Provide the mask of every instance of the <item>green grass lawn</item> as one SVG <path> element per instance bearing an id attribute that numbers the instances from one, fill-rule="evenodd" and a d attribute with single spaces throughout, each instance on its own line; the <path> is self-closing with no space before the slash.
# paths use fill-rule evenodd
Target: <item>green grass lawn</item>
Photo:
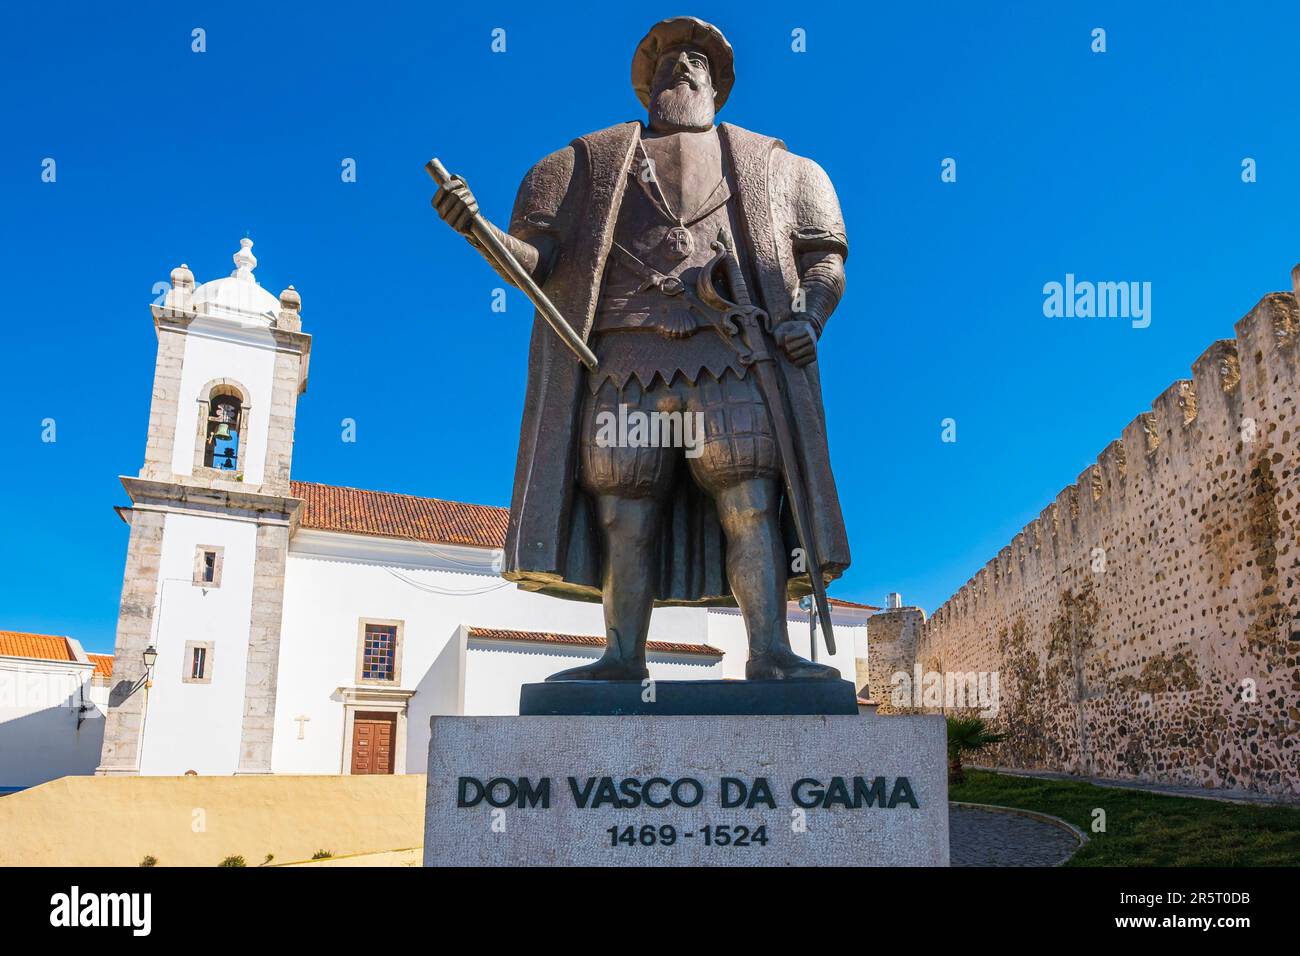
<path id="1" fill-rule="evenodd" d="M 1032 810 L 1057 816 L 1079 827 L 1092 840 L 1066 865 L 1077 866 L 1300 866 L 1300 808 L 1233 804 L 1096 786 L 1085 782 L 1018 777 L 968 769 L 965 784 L 950 787 L 950 799 Z M 1094 809 L 1105 810 L 1105 832 L 1093 832 Z"/>

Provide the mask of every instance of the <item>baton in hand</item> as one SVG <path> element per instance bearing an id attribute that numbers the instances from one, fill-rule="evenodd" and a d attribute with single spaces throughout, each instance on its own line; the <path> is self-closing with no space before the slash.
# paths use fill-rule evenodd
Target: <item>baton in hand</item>
<path id="1" fill-rule="evenodd" d="M 511 280 L 532 302 L 545 320 L 588 369 L 594 372 L 598 369 L 598 359 L 581 337 L 565 319 L 497 235 L 490 223 L 480 214 L 475 213 L 471 221 L 470 230 L 476 240 L 489 251 Z M 453 177 L 436 157 L 426 164 L 426 171 L 441 188 Z"/>

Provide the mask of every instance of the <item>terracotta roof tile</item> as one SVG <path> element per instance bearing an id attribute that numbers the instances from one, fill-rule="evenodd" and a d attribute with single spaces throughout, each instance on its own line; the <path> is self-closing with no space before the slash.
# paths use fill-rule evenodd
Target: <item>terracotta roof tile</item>
<path id="1" fill-rule="evenodd" d="M 300 526 L 312 529 L 495 548 L 503 547 L 509 515 L 507 508 L 416 496 L 407 494 L 366 490 L 293 480 L 290 494 L 305 501 Z M 829 597 L 832 606 L 880 611 L 878 606 Z"/>
<path id="2" fill-rule="evenodd" d="M 87 652 L 87 657 L 94 663 L 95 667 L 93 674 L 93 678 L 110 679 L 113 673 L 114 655 L 91 653 Z"/>
<path id="3" fill-rule="evenodd" d="M 869 610 L 881 610 L 879 606 L 833 598 L 828 596 L 828 601 L 831 605 L 836 606 Z"/>
<path id="4" fill-rule="evenodd" d="M 396 493 L 375 491 L 293 480 L 290 494 L 305 501 L 300 526 L 311 529 L 495 548 L 503 547 L 509 516 L 507 508 Z M 881 610 L 878 606 L 829 597 L 830 605 L 868 610 Z"/>
<path id="5" fill-rule="evenodd" d="M 55 661 L 71 661 L 75 660 L 67 638 L 62 636 L 0 630 L 0 656 L 12 656 Z"/>
<path id="6" fill-rule="evenodd" d="M 404 494 L 374 491 L 296 481 L 291 481 L 291 494 L 305 501 L 301 522 L 303 528 L 417 540 L 429 542 L 498 548 L 503 546 L 508 522 L 508 509 Z"/>
<path id="7" fill-rule="evenodd" d="M 605 647 L 605 638 L 600 636 L 562 634 L 547 632 L 523 631 L 489 628 L 469 627 L 469 637 L 477 639 L 524 641 L 563 645 L 573 645 L 593 647 Z M 721 657 L 724 651 L 707 644 L 695 644 L 649 640 L 646 646 L 649 651 L 682 653 Z"/>

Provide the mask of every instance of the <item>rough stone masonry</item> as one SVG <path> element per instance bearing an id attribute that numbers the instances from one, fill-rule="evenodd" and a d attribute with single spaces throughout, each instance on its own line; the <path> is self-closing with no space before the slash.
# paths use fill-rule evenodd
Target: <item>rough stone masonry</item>
<path id="1" fill-rule="evenodd" d="M 1269 293 L 1236 327 L 1236 339 L 1215 341 L 1193 365 L 1193 378 L 1174 383 L 1019 535 L 927 620 L 916 607 L 882 612 L 869 623 L 869 682 L 882 713 L 912 708 L 891 705 L 891 675 L 896 672 L 1000 672 L 1000 706 L 991 723 L 1011 736 L 980 762 L 1014 767 L 1300 795 L 1300 441 L 1298 352 L 1300 269 L 1296 266 L 1292 293 Z"/>

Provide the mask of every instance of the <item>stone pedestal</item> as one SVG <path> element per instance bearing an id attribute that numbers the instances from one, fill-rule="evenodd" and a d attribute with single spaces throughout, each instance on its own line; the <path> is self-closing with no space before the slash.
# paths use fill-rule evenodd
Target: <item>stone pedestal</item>
<path id="1" fill-rule="evenodd" d="M 640 681 L 567 681 L 523 684 L 521 689 L 520 712 L 521 716 L 599 716 L 634 715 L 682 716 L 721 715 L 858 715 L 856 688 L 846 680 L 806 679 L 781 680 L 703 680 L 653 681 L 651 686 Z"/>
<path id="2" fill-rule="evenodd" d="M 424 857 L 425 865 L 776 866 L 949 865 L 945 724 L 941 716 L 638 716 L 601 717 L 434 717 L 431 721 Z"/>

